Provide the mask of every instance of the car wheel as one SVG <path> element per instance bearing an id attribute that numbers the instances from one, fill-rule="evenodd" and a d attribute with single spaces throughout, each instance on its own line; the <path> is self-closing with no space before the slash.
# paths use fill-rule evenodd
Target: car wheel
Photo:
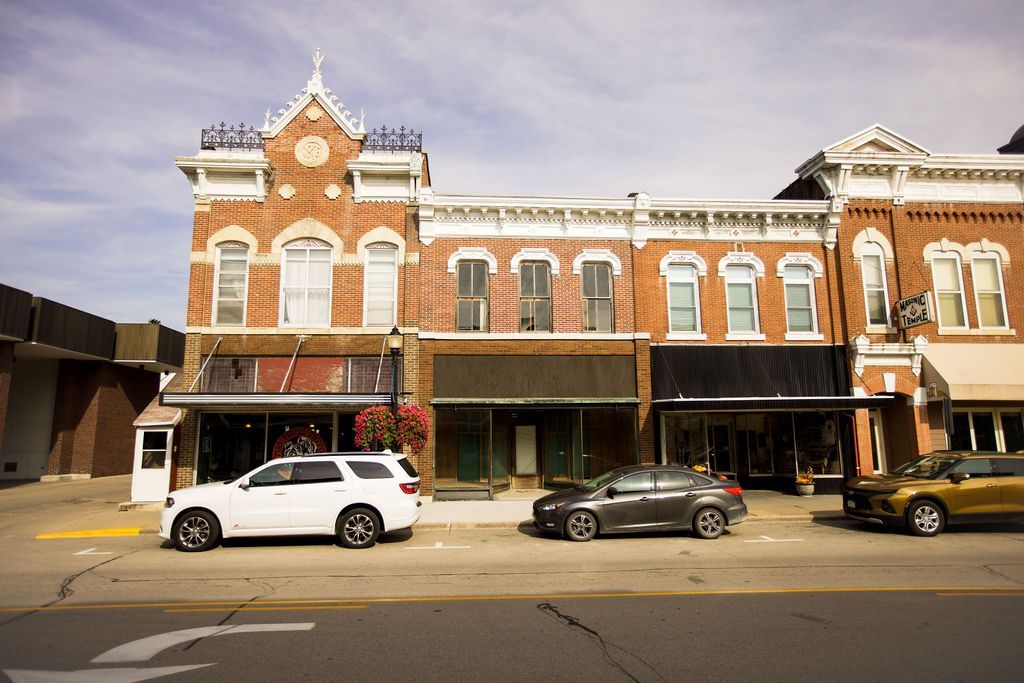
<path id="1" fill-rule="evenodd" d="M 714 508 L 703 508 L 695 516 L 693 522 L 693 531 L 696 536 L 705 539 L 711 539 L 718 538 L 722 533 L 726 525 L 725 519 L 721 512 Z"/>
<path id="2" fill-rule="evenodd" d="M 909 507 L 907 513 L 907 525 L 913 535 L 929 537 L 938 535 L 943 529 L 945 524 L 945 514 L 939 505 L 931 501 L 919 501 Z"/>
<path id="3" fill-rule="evenodd" d="M 584 510 L 578 510 L 570 513 L 565 523 L 565 532 L 569 540 L 577 542 L 585 542 L 590 540 L 596 535 L 598 527 L 596 517 L 591 513 Z"/>
<path id="4" fill-rule="evenodd" d="M 188 552 L 199 552 L 209 550 L 217 544 L 220 534 L 220 526 L 215 516 L 211 513 L 201 510 L 195 510 L 184 513 L 176 520 L 172 529 L 172 536 L 175 546 L 179 551 Z"/>
<path id="5" fill-rule="evenodd" d="M 336 532 L 341 543 L 345 548 L 360 549 L 373 547 L 380 533 L 380 523 L 375 513 L 367 509 L 361 508 L 356 508 L 349 511 L 340 517 L 336 527 Z"/>

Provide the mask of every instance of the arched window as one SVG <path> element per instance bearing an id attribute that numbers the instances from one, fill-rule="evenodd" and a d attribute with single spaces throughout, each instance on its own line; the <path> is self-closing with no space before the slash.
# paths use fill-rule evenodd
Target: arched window
<path id="1" fill-rule="evenodd" d="M 798 265 L 789 265 L 784 268 L 783 279 L 784 283 L 787 327 L 787 332 L 795 334 L 816 334 L 817 327 L 814 288 L 814 274 L 809 267 Z"/>
<path id="2" fill-rule="evenodd" d="M 456 265 L 456 330 L 461 331 L 488 331 L 488 264 L 482 261 L 459 261 Z"/>
<path id="3" fill-rule="evenodd" d="M 518 264 L 520 279 L 520 331 L 551 331 L 550 264 L 544 261 L 531 261 Z"/>
<path id="4" fill-rule="evenodd" d="M 862 276 L 866 309 L 867 325 L 884 326 L 891 326 L 889 298 L 888 299 L 885 257 L 882 246 L 875 242 L 867 242 L 861 247 L 860 254 Z"/>
<path id="5" fill-rule="evenodd" d="M 980 328 L 1007 328 L 1008 325 L 1000 255 L 993 251 L 983 253 L 979 252 L 972 253 L 971 258 L 972 274 L 975 292 L 979 324 Z"/>
<path id="6" fill-rule="evenodd" d="M 933 279 L 937 301 L 939 324 L 940 328 L 967 328 L 967 323 L 962 274 L 962 267 L 959 254 L 951 251 L 932 254 L 932 263 Z"/>
<path id="7" fill-rule="evenodd" d="M 281 311 L 280 318 L 282 327 L 326 327 L 330 325 L 330 312 L 332 273 L 330 244 L 314 239 L 300 239 L 286 245 L 283 251 L 281 282 Z"/>
<path id="8" fill-rule="evenodd" d="M 368 327 L 390 327 L 396 325 L 397 315 L 397 292 L 398 288 L 397 271 L 398 247 L 389 243 L 376 243 L 367 246 L 365 253 L 364 288 L 364 325 Z"/>
<path id="9" fill-rule="evenodd" d="M 244 326 L 247 294 L 248 245 L 238 242 L 226 242 L 218 245 L 215 278 L 215 296 L 213 316 L 213 326 Z"/>
<path id="10" fill-rule="evenodd" d="M 759 320 L 757 302 L 756 273 L 753 267 L 746 265 L 725 265 L 725 269 L 728 326 L 730 334 L 759 334 Z"/>
<path id="11" fill-rule="evenodd" d="M 613 328 L 612 275 L 612 267 L 607 263 L 583 263 L 581 268 L 582 292 L 582 326 L 584 332 L 611 332 Z"/>
<path id="12" fill-rule="evenodd" d="M 697 266 L 689 264 L 667 265 L 667 275 L 669 314 L 669 332 L 700 334 L 699 278 Z"/>

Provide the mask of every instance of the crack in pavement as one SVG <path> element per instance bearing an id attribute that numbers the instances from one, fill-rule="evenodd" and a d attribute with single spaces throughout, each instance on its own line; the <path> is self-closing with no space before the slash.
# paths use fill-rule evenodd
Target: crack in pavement
<path id="1" fill-rule="evenodd" d="M 992 574 L 1018 585 L 1022 585 L 1023 582 L 1005 574 L 994 568 L 998 565 L 982 565 L 983 568 Z M 1015 565 L 1009 565 L 1001 564 L 1000 566 L 1017 566 Z"/>
<path id="2" fill-rule="evenodd" d="M 252 604 L 260 600 L 273 596 L 277 589 L 271 584 L 263 582 L 264 592 L 240 603 L 238 607 L 230 612 L 220 621 L 215 625 L 220 626 L 225 624 L 247 605 Z M 182 648 L 182 652 L 190 650 L 194 646 L 207 638 L 201 637 L 191 641 L 187 645 Z M 259 580 L 246 577 L 245 581 L 255 586 L 260 586 Z"/>
<path id="3" fill-rule="evenodd" d="M 96 564 L 64 578 L 58 591 L 56 599 L 39 606 L 37 610 L 21 613 L 6 621 L 0 622 L 0 626 L 5 626 L 30 615 L 34 614 L 40 609 L 44 609 L 50 607 L 59 603 L 71 596 L 74 592 L 71 587 L 76 580 L 83 575 L 92 572 L 100 567 L 133 554 L 138 551 L 133 551 L 110 558 Z"/>
<path id="4" fill-rule="evenodd" d="M 611 654 L 610 650 L 614 649 L 635 660 L 648 669 L 661 681 L 666 680 L 655 667 L 641 657 L 615 644 L 606 641 L 599 632 L 585 625 L 576 617 L 562 613 L 556 605 L 546 602 L 537 605 L 538 610 L 574 629 L 579 629 L 585 637 L 595 642 L 601 651 L 603 660 L 618 670 L 630 680 L 638 683 L 642 680 L 632 673 Z"/>

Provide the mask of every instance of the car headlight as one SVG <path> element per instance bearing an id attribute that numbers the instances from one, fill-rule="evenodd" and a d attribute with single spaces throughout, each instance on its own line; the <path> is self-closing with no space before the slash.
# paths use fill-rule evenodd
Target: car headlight
<path id="1" fill-rule="evenodd" d="M 169 496 L 168 496 L 165 501 L 165 508 L 170 508 L 174 506 L 175 502 L 173 498 Z"/>
<path id="2" fill-rule="evenodd" d="M 543 511 L 551 511 L 559 509 L 565 505 L 564 501 L 557 503 L 552 503 L 545 505 L 540 508 Z"/>

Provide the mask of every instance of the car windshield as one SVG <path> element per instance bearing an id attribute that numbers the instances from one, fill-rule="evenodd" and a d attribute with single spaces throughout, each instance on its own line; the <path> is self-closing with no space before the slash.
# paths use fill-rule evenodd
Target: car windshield
<path id="1" fill-rule="evenodd" d="M 613 470 L 600 475 L 579 486 L 582 491 L 594 491 L 606 485 L 622 474 L 619 470 Z"/>
<path id="2" fill-rule="evenodd" d="M 914 459 L 892 470 L 892 474 L 923 479 L 940 479 L 946 471 L 959 462 L 961 458 L 944 455 L 926 455 Z"/>

